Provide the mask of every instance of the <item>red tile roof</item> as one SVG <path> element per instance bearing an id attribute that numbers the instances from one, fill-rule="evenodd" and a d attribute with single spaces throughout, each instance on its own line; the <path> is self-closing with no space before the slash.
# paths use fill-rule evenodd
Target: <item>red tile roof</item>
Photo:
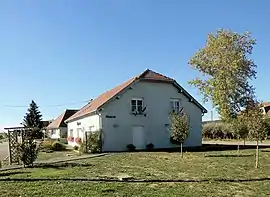
<path id="1" fill-rule="evenodd" d="M 104 104 L 114 97 L 119 93 L 128 87 L 134 82 L 139 79 L 144 80 L 152 80 L 164 82 L 175 83 L 177 87 L 181 87 L 183 89 L 180 85 L 176 83 L 174 79 L 165 76 L 161 74 L 155 72 L 151 70 L 148 69 L 139 75 L 134 77 L 112 89 L 102 94 L 95 99 L 91 101 L 72 116 L 66 120 L 66 122 L 71 121 L 86 115 L 90 114 L 90 113 L 95 111 L 99 108 Z M 205 111 L 208 111 L 202 106 L 185 91 L 182 93 L 186 93 L 187 96 L 192 98 L 195 102 L 195 104 L 196 104 Z"/>
<path id="2" fill-rule="evenodd" d="M 64 111 L 60 116 L 50 123 L 47 127 L 48 129 L 63 127 L 67 127 L 66 123 L 64 121 L 66 120 L 80 110 L 72 110 L 68 109 Z"/>
<path id="3" fill-rule="evenodd" d="M 263 107 L 267 107 L 270 106 L 270 102 L 264 102 L 262 103 Z"/>

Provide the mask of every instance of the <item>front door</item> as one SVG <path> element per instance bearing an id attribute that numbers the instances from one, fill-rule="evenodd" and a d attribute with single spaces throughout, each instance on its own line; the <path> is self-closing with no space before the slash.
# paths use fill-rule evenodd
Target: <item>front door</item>
<path id="1" fill-rule="evenodd" d="M 145 136 L 144 127 L 142 126 L 133 126 L 132 128 L 133 144 L 136 148 L 137 150 L 144 149 L 145 149 L 146 142 L 145 140 Z"/>

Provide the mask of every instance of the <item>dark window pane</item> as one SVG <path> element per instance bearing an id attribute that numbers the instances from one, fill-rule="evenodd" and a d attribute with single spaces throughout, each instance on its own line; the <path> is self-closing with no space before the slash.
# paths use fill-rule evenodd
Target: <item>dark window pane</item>
<path id="1" fill-rule="evenodd" d="M 141 112 L 142 112 L 142 106 L 138 105 L 138 111 Z"/>
<path id="2" fill-rule="evenodd" d="M 138 106 L 142 106 L 142 100 L 137 100 L 137 104 Z"/>
<path id="3" fill-rule="evenodd" d="M 170 101 L 170 105 L 173 110 L 174 107 L 174 102 L 172 101 Z"/>
<path id="4" fill-rule="evenodd" d="M 134 105 L 136 105 L 136 100 L 131 100 L 131 104 Z"/>
<path id="5" fill-rule="evenodd" d="M 136 105 L 132 105 L 131 110 L 133 111 L 131 112 L 136 111 Z"/>

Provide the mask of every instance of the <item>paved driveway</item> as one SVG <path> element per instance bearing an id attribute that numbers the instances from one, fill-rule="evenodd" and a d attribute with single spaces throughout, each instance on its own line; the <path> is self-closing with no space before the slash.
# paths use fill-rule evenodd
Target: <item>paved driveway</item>
<path id="1" fill-rule="evenodd" d="M 8 143 L 6 142 L 2 142 L 4 143 L 0 143 L 0 160 L 1 160 L 5 159 L 8 155 Z"/>

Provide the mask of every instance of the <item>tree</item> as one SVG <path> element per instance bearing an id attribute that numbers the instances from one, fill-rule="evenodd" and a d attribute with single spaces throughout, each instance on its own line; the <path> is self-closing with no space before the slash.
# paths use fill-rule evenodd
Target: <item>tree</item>
<path id="1" fill-rule="evenodd" d="M 23 123 L 24 127 L 28 127 L 33 128 L 32 134 L 34 138 L 41 138 L 42 136 L 41 128 L 43 127 L 42 118 L 42 116 L 40 112 L 36 103 L 32 100 L 31 104 L 30 102 L 30 108 L 29 106 L 28 111 L 24 117 Z"/>
<path id="2" fill-rule="evenodd" d="M 181 113 L 181 114 L 173 112 L 170 116 L 171 124 L 171 130 L 172 134 L 171 139 L 172 143 L 179 144 L 180 144 L 181 148 L 181 157 L 183 157 L 183 152 L 182 150 L 183 144 L 185 140 L 188 137 L 189 133 L 190 126 L 189 125 L 189 121 L 188 117 L 186 113 Z"/>
<path id="3" fill-rule="evenodd" d="M 193 86 L 197 87 L 202 94 L 205 102 L 210 100 L 219 113 L 222 119 L 226 121 L 229 121 L 237 115 L 242 109 L 246 107 L 248 102 L 253 100 L 254 96 L 254 88 L 249 82 L 251 79 L 256 78 L 256 73 L 255 68 L 257 67 L 249 57 L 252 53 L 253 47 L 256 43 L 249 32 L 243 34 L 239 34 L 229 30 L 219 29 L 216 34 L 210 33 L 207 39 L 206 46 L 198 51 L 191 59 L 189 63 L 193 69 L 197 70 L 203 75 L 189 82 Z"/>
<path id="4" fill-rule="evenodd" d="M 29 138 L 28 139 L 23 141 L 23 142 L 18 145 L 18 155 L 20 160 L 23 164 L 25 166 L 33 165 L 34 162 L 37 158 L 39 149 L 38 148 L 36 142 L 33 141 L 33 139 Z"/>
<path id="5" fill-rule="evenodd" d="M 239 155 L 240 143 L 240 139 L 244 139 L 245 140 L 247 138 L 248 134 L 248 128 L 243 115 L 241 114 L 237 115 L 233 120 L 232 118 L 230 125 L 231 123 L 231 128 L 234 135 L 238 140 L 237 152 Z"/>
<path id="6" fill-rule="evenodd" d="M 256 161 L 255 168 L 258 168 L 259 164 L 259 141 L 260 141 L 264 140 L 267 136 L 267 130 L 265 126 L 265 121 L 263 117 L 263 115 L 260 109 L 260 105 L 258 102 L 254 102 L 244 110 L 244 114 L 249 132 L 248 136 L 250 140 L 255 140 L 257 145 L 256 148 Z"/>

